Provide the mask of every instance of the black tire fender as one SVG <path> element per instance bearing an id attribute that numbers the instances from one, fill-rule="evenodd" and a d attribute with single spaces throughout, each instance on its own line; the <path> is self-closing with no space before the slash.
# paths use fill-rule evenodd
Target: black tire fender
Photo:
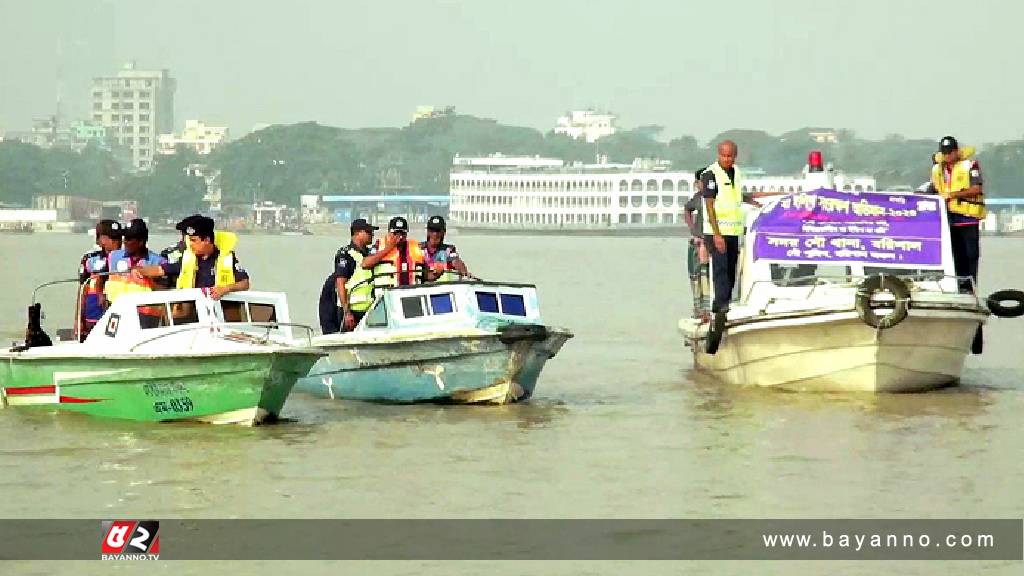
<path id="1" fill-rule="evenodd" d="M 1024 316 L 1024 291 L 1013 289 L 1007 289 L 995 292 L 986 298 L 986 304 L 993 315 L 1002 318 L 1012 318 Z M 1013 302 L 1013 305 L 1005 306 L 1002 302 Z"/>
<path id="2" fill-rule="evenodd" d="M 860 319 L 870 327 L 882 330 L 894 327 L 904 320 L 908 316 L 910 291 L 906 282 L 899 278 L 891 275 L 877 274 L 869 277 L 862 281 L 858 287 L 855 299 L 855 308 Z M 885 315 L 879 315 L 871 305 L 872 298 L 878 291 L 890 291 L 894 296 L 895 300 L 892 312 Z"/>

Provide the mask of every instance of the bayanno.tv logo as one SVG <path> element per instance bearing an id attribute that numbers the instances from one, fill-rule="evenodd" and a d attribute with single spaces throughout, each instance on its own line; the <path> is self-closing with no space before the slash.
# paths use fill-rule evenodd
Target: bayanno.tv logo
<path id="1" fill-rule="evenodd" d="M 159 521 L 154 521 L 114 520 L 116 521 L 102 521 L 101 560 L 154 560 L 159 559 L 160 546 L 159 537 Z"/>

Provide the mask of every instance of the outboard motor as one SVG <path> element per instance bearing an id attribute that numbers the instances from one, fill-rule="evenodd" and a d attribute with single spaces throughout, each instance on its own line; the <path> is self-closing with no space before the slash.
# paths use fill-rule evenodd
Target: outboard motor
<path id="1" fill-rule="evenodd" d="M 28 322 L 26 330 L 25 343 L 25 348 L 48 346 L 53 346 L 52 341 L 49 335 L 42 329 L 41 322 L 42 313 L 40 303 L 34 303 L 28 307 Z"/>

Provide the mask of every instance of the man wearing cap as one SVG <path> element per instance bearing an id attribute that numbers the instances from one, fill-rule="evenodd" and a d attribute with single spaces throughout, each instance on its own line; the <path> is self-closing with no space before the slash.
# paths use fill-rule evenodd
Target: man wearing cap
<path id="1" fill-rule="evenodd" d="M 444 243 L 446 228 L 446 222 L 442 216 L 433 216 L 428 219 L 426 227 L 427 233 L 427 240 L 420 243 L 420 248 L 424 253 L 427 264 L 436 276 L 436 280 L 441 282 L 452 281 L 470 276 L 465 264 L 461 259 L 454 245 Z M 452 274 L 452 269 L 458 274 Z"/>
<path id="2" fill-rule="evenodd" d="M 353 221 L 350 226 L 350 243 L 337 251 L 334 260 L 334 270 L 325 283 L 322 289 L 319 310 L 321 329 L 324 334 L 352 331 L 360 321 L 374 300 L 372 272 L 361 265 L 365 258 L 370 255 L 374 232 L 379 227 L 373 226 L 364 219 L 360 218 Z"/>
<path id="3" fill-rule="evenodd" d="M 202 218 L 198 213 L 185 218 L 177 223 L 175 228 L 179 233 L 180 237 L 178 242 L 174 245 L 163 249 L 159 254 L 170 263 L 175 263 L 180 261 L 187 249 L 185 230 L 189 223 L 196 218 Z M 177 276 L 166 276 L 160 280 L 164 286 L 168 288 L 176 288 Z"/>
<path id="4" fill-rule="evenodd" d="M 122 226 L 114 220 L 105 219 L 98 222 L 95 229 L 96 245 L 95 249 L 84 254 L 80 262 L 79 273 L 80 283 L 85 285 L 81 292 L 79 307 L 80 311 L 80 340 L 84 340 L 105 311 L 106 303 L 103 292 L 110 253 L 121 248 Z"/>
<path id="5" fill-rule="evenodd" d="M 426 267 L 426 258 L 418 242 L 408 240 L 408 222 L 404 217 L 398 216 L 390 220 L 383 247 L 378 247 L 377 251 L 362 260 L 362 268 L 373 271 L 373 283 L 376 288 L 411 285 L 421 282 L 425 278 L 432 281 L 436 275 Z"/>
<path id="6" fill-rule="evenodd" d="M 210 289 L 210 295 L 215 301 L 227 293 L 248 290 L 250 286 L 250 278 L 245 269 L 241 266 L 233 249 L 237 242 L 237 234 L 214 230 L 214 220 L 205 216 L 192 217 L 186 224 L 184 232 L 187 238 L 188 248 L 178 263 L 164 263 L 158 266 L 149 266 L 137 269 L 138 274 L 149 277 L 159 277 L 177 275 L 176 289 L 200 288 Z"/>
<path id="7" fill-rule="evenodd" d="M 135 218 L 123 232 L 123 248 L 110 253 L 109 262 L 110 276 L 103 289 L 108 300 L 113 304 L 121 294 L 152 291 L 156 287 L 152 279 L 139 277 L 131 273 L 132 269 L 141 266 L 155 266 L 167 261 L 158 254 L 147 248 L 148 228 L 144 220 Z M 140 307 L 139 311 L 142 328 L 158 326 L 163 312 L 163 307 Z"/>
<path id="8" fill-rule="evenodd" d="M 929 191 L 937 194 L 946 200 L 951 244 L 956 276 L 972 278 L 977 283 L 978 262 L 980 258 L 979 223 L 987 214 L 982 186 L 982 179 L 979 165 L 971 156 L 972 149 L 967 147 L 962 150 L 953 136 L 945 136 L 940 141 L 938 155 L 942 158 L 932 166 Z M 971 280 L 960 280 L 960 291 L 971 292 Z"/>

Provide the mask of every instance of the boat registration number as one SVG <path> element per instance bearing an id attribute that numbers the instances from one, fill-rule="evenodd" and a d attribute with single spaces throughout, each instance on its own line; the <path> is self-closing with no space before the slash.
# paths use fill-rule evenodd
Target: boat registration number
<path id="1" fill-rule="evenodd" d="M 192 399 L 186 396 L 181 396 L 183 397 L 174 398 L 164 401 L 158 401 L 154 403 L 154 411 L 158 413 L 176 412 L 174 413 L 190 412 L 193 410 L 194 406 Z"/>

